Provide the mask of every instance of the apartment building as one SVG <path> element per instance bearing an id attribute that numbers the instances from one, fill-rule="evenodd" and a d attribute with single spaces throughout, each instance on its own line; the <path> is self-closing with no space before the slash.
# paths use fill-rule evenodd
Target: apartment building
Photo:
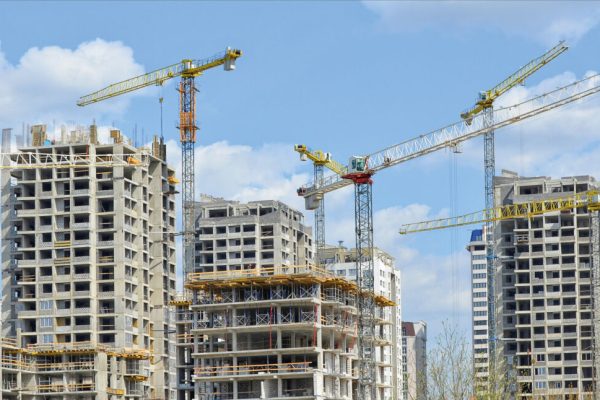
<path id="1" fill-rule="evenodd" d="M 498 345 L 508 364 L 516 368 L 517 398 L 568 398 L 589 398 L 593 385 L 593 347 L 591 272 L 590 215 L 585 207 L 524 218 L 497 222 L 496 238 L 498 300 L 497 307 L 499 330 L 502 335 Z M 598 183 L 591 176 L 579 176 L 554 179 L 547 177 L 520 177 L 504 170 L 502 176 L 494 178 L 497 204 L 510 204 L 570 195 L 598 188 Z"/>
<path id="2" fill-rule="evenodd" d="M 96 127 L 65 132 L 51 141 L 46 136 L 45 125 L 32 126 L 32 146 L 19 149 L 11 159 L 2 159 L 12 168 L 2 169 L 2 371 L 2 376 L 3 398 L 34 399 L 81 399 L 138 398 L 175 399 L 174 343 L 171 333 L 175 327 L 167 308 L 175 293 L 175 245 L 171 234 L 175 229 L 174 171 L 167 166 L 165 145 L 155 139 L 151 150 L 133 147 L 117 129 L 111 132 L 111 143 L 99 143 Z"/>
<path id="3" fill-rule="evenodd" d="M 377 330 L 378 344 L 376 355 L 378 370 L 377 376 L 378 382 L 378 399 L 402 399 L 402 366 L 400 361 L 402 356 L 401 282 L 401 273 L 395 266 L 395 259 L 381 249 L 375 248 L 373 256 L 374 266 L 374 290 L 376 294 L 392 300 L 395 305 L 378 308 Z M 357 280 L 356 259 L 356 249 L 349 249 L 341 246 L 328 246 L 323 249 L 322 257 L 327 269 L 338 276 L 344 277 L 353 281 Z"/>
<path id="4" fill-rule="evenodd" d="M 195 268 L 197 272 L 249 269 L 255 266 L 268 267 L 286 265 L 305 265 L 313 262 L 312 228 L 305 225 L 303 214 L 278 201 L 255 201 L 246 204 L 203 195 L 202 201 L 197 203 L 196 209 L 198 233 Z"/>
<path id="5" fill-rule="evenodd" d="M 423 321 L 414 322 L 402 321 L 402 366 L 403 378 L 402 395 L 401 399 L 406 400 L 423 400 L 427 399 L 427 324 Z"/>
<path id="6" fill-rule="evenodd" d="M 471 304 L 472 318 L 472 336 L 473 370 L 474 376 L 477 386 L 482 387 L 486 387 L 488 378 L 489 349 L 488 326 L 488 293 L 487 286 L 488 282 L 486 244 L 484 235 L 486 228 L 472 230 L 470 241 L 467 248 L 471 256 L 471 292 L 472 300 Z"/>

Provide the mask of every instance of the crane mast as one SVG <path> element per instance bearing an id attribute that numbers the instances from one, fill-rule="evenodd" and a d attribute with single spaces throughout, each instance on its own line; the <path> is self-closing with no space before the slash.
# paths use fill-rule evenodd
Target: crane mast
<path id="1" fill-rule="evenodd" d="M 194 231 L 195 217 L 194 194 L 195 170 L 194 150 L 196 139 L 196 133 L 197 129 L 195 115 L 195 80 L 193 75 L 183 75 L 181 81 L 179 90 L 180 96 L 180 122 L 179 126 L 180 134 L 180 140 L 182 148 L 182 199 L 184 242 L 183 246 L 184 254 L 184 274 L 193 272 L 194 260 Z"/>
<path id="2" fill-rule="evenodd" d="M 315 210 L 314 214 L 315 236 L 314 235 L 316 253 L 315 258 L 318 264 L 322 264 L 322 252 L 326 244 L 325 233 L 325 202 L 323 197 L 319 203 L 318 207 Z M 319 163 L 314 163 L 314 178 L 315 182 L 321 182 L 324 176 L 324 165 Z"/>
<path id="3" fill-rule="evenodd" d="M 487 229 L 484 230 L 485 234 L 484 240 L 486 244 L 487 293 L 488 317 L 488 337 L 496 338 L 496 301 L 495 278 L 496 265 L 495 258 L 495 223 L 492 221 L 487 224 Z M 495 158 L 495 139 L 494 130 L 492 129 L 484 134 L 484 176 L 485 206 L 488 210 L 495 206 L 494 192 Z M 495 340 L 488 341 L 489 350 L 488 357 L 489 371 L 495 371 L 496 362 L 496 344 Z M 484 126 L 489 127 L 493 126 L 493 106 L 489 106 L 484 109 L 483 114 Z M 493 372 L 488 375 L 494 379 L 496 373 Z M 493 386 L 496 382 L 487 382 Z"/>
<path id="4" fill-rule="evenodd" d="M 358 327 L 358 361 L 359 365 L 358 388 L 358 399 L 376 400 L 377 367 L 376 362 L 375 339 L 375 319 L 376 311 L 374 285 L 373 234 L 372 191 L 371 173 L 360 174 L 356 173 L 345 176 L 354 181 L 355 203 L 355 232 L 357 279 L 358 286 L 365 291 L 366 295 L 360 297 L 358 305 L 359 310 Z"/>

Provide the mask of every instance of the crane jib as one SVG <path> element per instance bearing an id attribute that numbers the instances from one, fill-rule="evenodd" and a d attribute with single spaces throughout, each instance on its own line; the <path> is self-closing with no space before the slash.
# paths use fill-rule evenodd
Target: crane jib
<path id="1" fill-rule="evenodd" d="M 370 169 L 375 173 L 381 170 L 467 140 L 520 121 L 597 93 L 600 91 L 600 74 L 596 74 L 552 91 L 514 105 L 494 110 L 494 120 L 490 123 L 485 119 L 487 114 L 480 114 L 473 117 L 471 124 L 461 121 L 432 132 L 425 134 L 372 154 L 368 155 Z M 330 192 L 352 184 L 352 181 L 344 179 L 337 175 L 333 174 L 323 178 L 321 185 L 317 186 L 313 183 L 300 188 L 305 198 Z"/>

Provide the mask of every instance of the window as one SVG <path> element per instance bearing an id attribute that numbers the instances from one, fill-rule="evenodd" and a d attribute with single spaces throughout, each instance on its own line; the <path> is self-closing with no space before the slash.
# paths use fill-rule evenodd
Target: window
<path id="1" fill-rule="evenodd" d="M 473 270 L 480 270 L 485 269 L 487 268 L 487 264 L 473 264 Z"/>
<path id="2" fill-rule="evenodd" d="M 476 273 L 474 274 L 473 275 L 473 279 L 484 279 L 486 278 L 486 274 L 482 273 Z"/>
<path id="3" fill-rule="evenodd" d="M 481 301 L 479 302 L 473 302 L 473 307 L 485 307 L 487 303 L 485 302 L 481 302 Z"/>
<path id="4" fill-rule="evenodd" d="M 45 334 L 43 335 L 42 336 L 42 343 L 52 343 L 53 341 L 53 335 L 49 334 Z"/>
<path id="5" fill-rule="evenodd" d="M 534 369 L 535 376 L 536 375 L 546 375 L 546 368 L 544 367 L 538 367 Z"/>
<path id="6" fill-rule="evenodd" d="M 486 288 L 486 283 L 484 282 L 480 282 L 482 283 L 475 283 L 473 284 L 473 288 Z"/>
<path id="7" fill-rule="evenodd" d="M 475 316 L 487 316 L 487 311 L 474 311 L 473 314 Z"/>
<path id="8" fill-rule="evenodd" d="M 473 298 L 480 298 L 482 297 L 484 298 L 488 295 L 484 292 L 477 292 L 473 293 Z"/>
<path id="9" fill-rule="evenodd" d="M 52 308 L 52 301 L 50 300 L 44 300 L 40 302 L 40 309 L 43 310 L 51 310 Z"/>
<path id="10" fill-rule="evenodd" d="M 539 362 L 541 362 L 545 361 L 545 354 L 537 354 L 536 356 L 536 360 Z"/>
<path id="11" fill-rule="evenodd" d="M 40 318 L 40 327 L 51 327 L 52 325 L 52 318 L 50 317 L 42 317 L 44 318 Z"/>

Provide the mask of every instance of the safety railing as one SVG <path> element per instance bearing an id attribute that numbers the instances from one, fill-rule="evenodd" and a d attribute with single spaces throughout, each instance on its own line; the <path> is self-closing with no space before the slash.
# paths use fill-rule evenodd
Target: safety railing
<path id="1" fill-rule="evenodd" d="M 325 269 L 317 266 L 307 265 L 301 265 L 299 266 L 287 266 L 269 267 L 265 268 L 259 267 L 245 270 L 223 271 L 217 271 L 193 273 L 187 274 L 187 281 L 191 283 L 196 282 L 200 282 L 216 280 L 221 280 L 241 278 L 246 278 L 267 277 L 281 275 L 302 275 L 309 274 L 327 277 L 328 276 L 334 277 L 331 273 Z"/>
<path id="2" fill-rule="evenodd" d="M 65 384 L 45 384 L 34 386 L 30 388 L 26 388 L 25 391 L 31 391 L 44 394 L 47 393 L 79 392 L 91 392 L 95 391 L 95 383 L 87 383 Z"/>
<path id="3" fill-rule="evenodd" d="M 17 342 L 16 338 L 5 337 L 1 337 L 3 338 L 0 338 L 0 345 L 4 346 L 5 347 L 17 347 Z"/>
<path id="4" fill-rule="evenodd" d="M 197 377 L 204 377 L 232 375 L 243 375 L 280 373 L 306 373 L 311 371 L 310 362 L 291 362 L 289 363 L 267 364 L 254 364 L 231 366 L 233 365 L 217 366 L 207 366 L 194 368 L 194 371 Z"/>

